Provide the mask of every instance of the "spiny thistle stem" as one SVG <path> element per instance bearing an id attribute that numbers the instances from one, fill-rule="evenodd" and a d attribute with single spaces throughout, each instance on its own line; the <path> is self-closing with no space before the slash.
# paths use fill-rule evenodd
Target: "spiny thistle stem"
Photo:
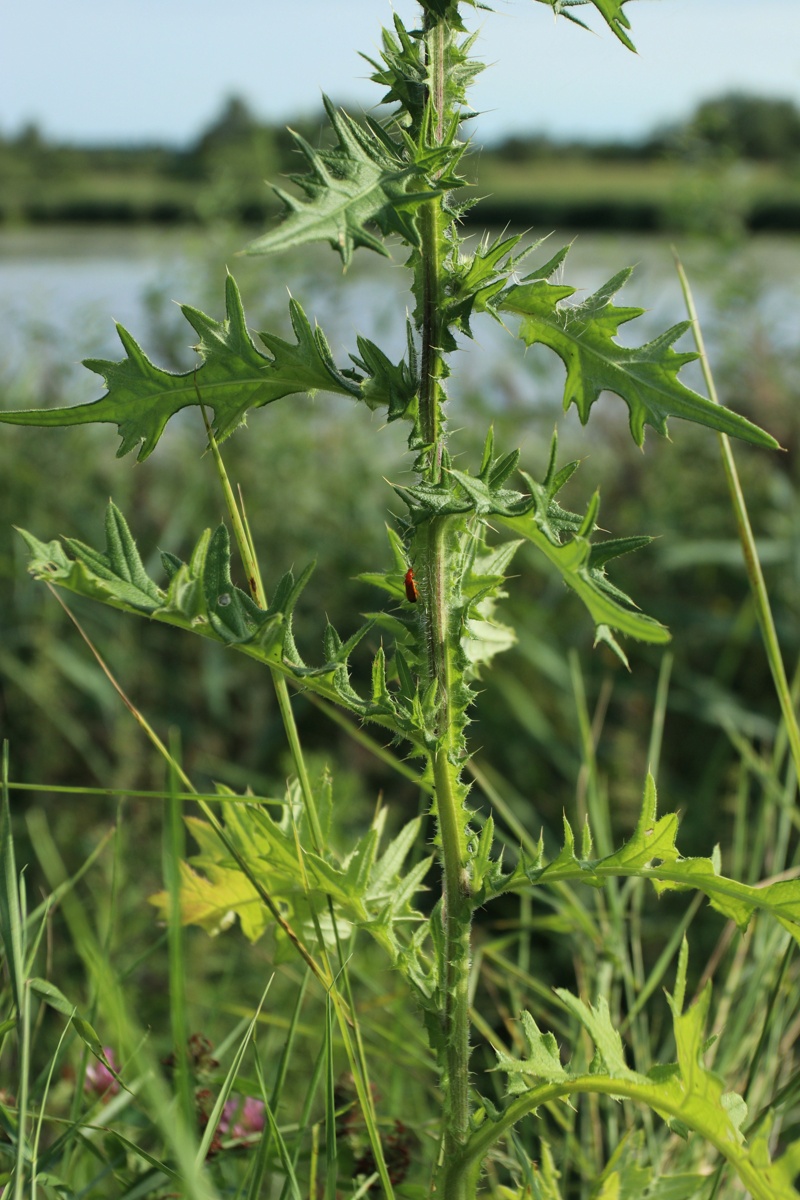
<path id="1" fill-rule="evenodd" d="M 440 381 L 443 372 L 442 341 L 442 322 L 443 252 L 440 224 L 442 198 L 438 197 L 420 207 L 422 294 L 422 341 L 420 365 L 420 410 L 423 435 L 430 448 L 428 475 L 431 482 L 438 482 L 441 474 L 442 438 L 441 403 L 443 398 Z M 435 143 L 442 144 L 445 110 L 444 62 L 445 28 L 443 20 L 436 21 L 426 13 L 425 25 L 429 75 L 432 82 L 429 99 L 433 109 L 433 131 Z"/>
<path id="2" fill-rule="evenodd" d="M 468 1194 L 463 1177 L 452 1187 L 447 1185 L 447 1165 L 462 1149 L 469 1132 L 469 1008 L 468 997 L 471 909 L 462 816 L 451 664 L 453 641 L 449 609 L 446 532 L 447 518 L 433 519 L 422 537 L 425 559 L 425 596 L 429 633 L 429 671 L 437 686 L 436 746 L 432 758 L 443 875 L 444 911 L 444 943 L 441 980 L 443 1000 L 445 1119 L 441 1189 L 447 1200 L 467 1200 Z M 440 483 L 444 440 L 441 408 L 444 397 L 441 382 L 443 376 L 444 246 L 441 197 L 424 205 L 420 213 L 421 247 L 419 261 L 421 305 L 420 410 L 422 433 L 429 449 L 426 473 L 430 483 Z M 445 72 L 446 26 L 427 13 L 425 27 L 434 139 L 441 144 L 446 119 Z"/>
<path id="3" fill-rule="evenodd" d="M 441 474 L 442 442 L 441 414 L 440 407 L 442 398 L 440 380 L 442 369 L 440 312 L 441 308 L 441 253 L 439 223 L 441 200 L 437 198 L 423 206 L 420 213 L 421 241 L 420 268 L 422 275 L 422 342 L 420 360 L 420 413 L 423 436 L 429 448 L 428 475 L 431 482 L 438 482 Z"/>

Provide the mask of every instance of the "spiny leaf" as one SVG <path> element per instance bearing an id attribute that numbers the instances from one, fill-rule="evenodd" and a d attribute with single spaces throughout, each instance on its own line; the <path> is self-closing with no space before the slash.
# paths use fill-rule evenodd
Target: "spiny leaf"
<path id="1" fill-rule="evenodd" d="M 630 840 L 609 856 L 598 860 L 579 859 L 576 855 L 574 834 L 566 819 L 564 847 L 551 863 L 544 863 L 542 848 L 534 859 L 524 855 L 512 874 L 497 882 L 493 894 L 525 885 L 574 881 L 600 886 L 609 878 L 634 876 L 651 880 L 658 893 L 674 889 L 695 889 L 705 894 L 714 908 L 744 931 L 755 913 L 771 914 L 800 945 L 800 880 L 784 880 L 756 888 L 721 875 L 714 858 L 683 858 L 676 844 L 678 817 L 673 813 L 658 817 L 656 789 L 652 777 L 648 776 L 637 826 Z"/>
<path id="2" fill-rule="evenodd" d="M 595 1048 L 595 1055 L 592 1066 L 598 1073 L 603 1072 L 615 1078 L 636 1078 L 636 1073 L 629 1068 L 626 1062 L 624 1048 L 620 1032 L 612 1020 L 606 997 L 600 996 L 596 1007 L 588 1004 L 564 989 L 557 988 L 555 991 L 567 1009 L 573 1013 L 589 1034 Z"/>
<path id="3" fill-rule="evenodd" d="M 196 349 L 203 363 L 195 370 L 175 375 L 154 365 L 123 326 L 116 327 L 128 357 L 119 362 L 95 359 L 84 360 L 87 367 L 104 378 L 108 393 L 96 402 L 65 408 L 0 412 L 0 421 L 20 425 L 63 426 L 100 422 L 117 423 L 121 439 L 118 457 L 140 446 L 138 457 L 141 462 L 152 453 L 170 418 L 185 407 L 202 404 L 213 410 L 216 438 L 221 441 L 243 422 L 248 410 L 266 405 L 285 396 L 320 389 L 352 396 L 359 395 L 359 387 L 336 370 L 322 332 L 312 329 L 300 305 L 292 301 L 289 309 L 297 341 L 295 346 L 269 334 L 260 335 L 275 357 L 268 357 L 257 350 L 249 334 L 239 292 L 232 275 L 226 281 L 226 318 L 221 323 L 186 305 L 181 310 L 200 337 Z"/>
<path id="4" fill-rule="evenodd" d="M 576 293 L 572 287 L 547 282 L 564 261 L 569 247 L 565 247 L 548 263 L 518 284 L 507 289 L 496 303 L 499 309 L 521 315 L 519 335 L 528 346 L 540 343 L 548 346 L 560 356 L 567 370 L 564 403 L 565 411 L 574 402 L 584 425 L 589 417 L 591 407 L 604 390 L 620 395 L 629 408 L 630 430 L 638 446 L 643 444 L 646 423 L 665 436 L 667 432 L 667 417 L 674 416 L 698 423 L 761 446 L 777 448 L 778 444 L 771 436 L 741 416 L 715 404 L 683 385 L 677 378 L 679 370 L 698 356 L 693 353 L 677 353 L 671 346 L 690 327 L 688 322 L 680 323 L 643 346 L 628 349 L 614 342 L 619 326 L 641 316 L 645 309 L 616 307 L 611 301 L 632 273 L 630 269 L 621 271 L 581 304 L 565 305 L 564 301 Z"/>
<path id="5" fill-rule="evenodd" d="M 626 31 L 630 29 L 630 22 L 623 12 L 623 6 L 630 0 L 537 0 L 546 4 L 552 8 L 556 14 L 561 16 L 584 28 L 589 28 L 569 10 L 592 2 L 617 38 L 630 50 L 635 52 L 635 47 Z"/>
<path id="6" fill-rule="evenodd" d="M 572 474 L 576 464 L 556 470 L 557 436 L 554 432 L 547 472 L 543 484 L 521 471 L 530 491 L 526 494 L 503 486 L 509 473 L 517 467 L 517 451 L 495 459 L 492 435 L 487 440 L 478 477 L 446 465 L 439 484 L 423 483 L 395 488 L 412 510 L 414 523 L 431 517 L 472 513 L 508 528 L 541 551 L 558 570 L 566 584 L 581 598 L 596 623 L 596 641 L 605 641 L 627 667 L 627 660 L 612 631 L 617 631 L 641 640 L 661 644 L 669 641 L 669 631 L 658 622 L 638 611 L 632 600 L 612 584 L 605 574 L 605 562 L 649 543 L 650 538 L 612 539 L 595 547 L 590 540 L 597 521 L 599 499 L 595 495 L 583 516 L 563 509 L 554 498 Z"/>
<path id="7" fill-rule="evenodd" d="M 399 104 L 389 120 L 400 129 L 408 128 L 414 137 L 424 130 L 430 111 L 429 99 L 430 89 L 429 65 L 425 60 L 425 45 L 421 30 L 406 30 L 399 17 L 394 14 L 394 33 L 383 29 L 381 63 L 362 55 L 375 70 L 371 79 L 387 89 L 381 104 Z M 449 112 L 458 112 L 465 103 L 467 90 L 474 78 L 483 68 L 483 64 L 469 57 L 476 36 L 474 33 L 459 43 L 456 31 L 464 32 L 464 26 L 458 14 L 458 6 L 455 2 L 448 5 L 447 21 L 444 31 L 444 45 L 442 50 L 444 83 L 443 109 Z"/>
<path id="8" fill-rule="evenodd" d="M 513 628 L 499 621 L 496 614 L 497 604 L 508 596 L 502 586 L 513 557 L 523 543 L 519 540 L 512 540 L 491 548 L 486 547 L 485 540 L 483 536 L 475 539 L 465 560 L 460 589 L 464 602 L 462 649 L 465 660 L 465 676 L 468 681 L 480 678 L 480 671 L 498 654 L 510 649 L 517 641 Z"/>
<path id="9" fill-rule="evenodd" d="M 280 820 L 274 819 L 263 805 L 222 804 L 222 813 L 227 836 L 248 866 L 248 874 L 233 864 L 229 854 L 207 822 L 192 817 L 186 821 L 202 852 L 189 863 L 181 863 L 181 910 L 183 923 L 200 925 L 213 935 L 230 926 L 238 915 L 247 938 L 255 942 L 272 922 L 251 879 L 262 882 L 272 896 L 292 914 L 293 924 L 302 929 L 315 913 L 318 919 L 327 911 L 327 896 L 335 903 L 339 920 L 365 928 L 387 950 L 393 963 L 402 964 L 410 930 L 422 920 L 412 905 L 431 866 L 432 858 L 421 859 L 404 877 L 402 870 L 406 857 L 418 840 L 420 820 L 412 820 L 379 856 L 379 845 L 385 824 L 386 810 L 379 812 L 370 830 L 361 838 L 343 863 L 338 863 L 330 849 L 323 856 L 300 844 L 308 838 L 295 785 L 290 783 Z M 169 903 L 166 892 L 151 897 L 151 903 L 162 909 Z"/>
<path id="10" fill-rule="evenodd" d="M 531 1079 L 563 1082 L 568 1079 L 568 1072 L 562 1065 L 556 1039 L 552 1033 L 542 1033 L 531 1014 L 525 1011 L 520 1018 L 527 1047 L 527 1056 L 522 1059 L 515 1058 L 502 1051 L 496 1051 L 498 1060 L 498 1069 L 509 1076 L 507 1091 L 511 1095 L 521 1094 L 529 1089 Z"/>
<path id="11" fill-rule="evenodd" d="M 386 406 L 389 422 L 405 417 L 410 418 L 416 423 L 418 415 L 418 396 L 419 384 L 416 352 L 411 324 L 407 321 L 407 356 L 395 365 L 377 345 L 369 339 L 359 336 L 357 340 L 359 356 L 351 355 L 351 359 L 362 376 L 352 372 L 360 386 L 361 397 L 371 409 Z"/>
<path id="12" fill-rule="evenodd" d="M 770 1161 L 768 1133 L 762 1129 L 748 1146 L 740 1130 L 747 1110 L 739 1094 L 725 1091 L 724 1081 L 705 1065 L 706 1023 L 710 1001 L 710 983 L 686 1012 L 674 998 L 670 998 L 678 1062 L 654 1067 L 646 1076 L 628 1068 L 619 1032 L 603 999 L 594 1007 L 560 988 L 556 991 L 563 1004 L 574 1014 L 596 1049 L 589 1071 L 561 1067 L 559 1051 L 552 1034 L 542 1034 L 531 1018 L 523 1019 L 530 1053 L 528 1059 L 510 1060 L 505 1054 L 499 1055 L 499 1069 L 509 1074 L 509 1093 L 515 1098 L 500 1119 L 507 1124 L 528 1112 L 534 1112 L 541 1102 L 590 1092 L 625 1097 L 648 1106 L 666 1120 L 676 1121 L 703 1137 L 725 1157 L 756 1200 L 799 1200 L 792 1182 L 798 1166 L 798 1144 L 793 1144 L 781 1159 Z M 676 1193 L 664 1187 L 660 1195 L 686 1195 L 683 1178 Z M 618 1187 L 600 1194 L 618 1198 L 626 1194 Z M 480 1130 L 471 1136 L 480 1138 Z"/>
<path id="13" fill-rule="evenodd" d="M 65 538 L 64 543 L 71 551 L 74 557 L 82 561 L 100 578 L 114 583 L 117 595 L 135 607 L 147 611 L 162 601 L 162 594 L 154 582 L 148 577 L 133 538 L 121 512 L 113 503 L 109 503 L 105 518 L 106 553 L 98 552 L 76 539 Z"/>
<path id="14" fill-rule="evenodd" d="M 635 47 L 625 31 L 630 29 L 630 23 L 623 11 L 623 5 L 630 0 L 590 0 L 601 14 L 611 30 L 628 49 L 635 51 Z"/>
<path id="15" fill-rule="evenodd" d="M 652 537 L 644 535 L 605 540 L 592 545 L 589 562 L 591 568 L 601 568 L 612 559 L 628 553 L 634 552 L 651 544 Z"/>
<path id="16" fill-rule="evenodd" d="M 308 198 L 302 201 L 275 186 L 275 191 L 284 204 L 288 214 L 277 228 L 250 243 L 244 251 L 250 255 L 268 254 L 311 242 L 325 241 L 338 251 L 346 267 L 355 249 L 363 245 L 385 255 L 389 254 L 381 239 L 367 229 L 367 225 L 377 225 L 383 234 L 398 233 L 412 246 L 420 243 L 414 214 L 419 204 L 434 197 L 438 192 L 422 184 L 420 168 L 401 157 L 402 147 L 396 144 L 372 121 L 363 129 L 342 111 L 337 112 L 328 98 L 323 97 L 325 108 L 339 144 L 332 150 L 315 150 L 298 134 L 294 133 L 295 142 L 311 168 L 309 174 L 290 177 Z"/>
<path id="17" fill-rule="evenodd" d="M 471 337 L 470 319 L 473 312 L 491 311 L 490 302 L 503 288 L 509 275 L 519 261 L 531 252 L 531 246 L 515 258 L 513 251 L 521 239 L 521 235 L 513 235 L 506 238 L 499 237 L 490 243 L 486 241 L 480 245 L 473 255 L 463 259 L 456 257 L 450 268 L 448 286 L 449 297 L 446 310 L 448 324 L 460 329 Z"/>
<path id="18" fill-rule="evenodd" d="M 224 526 L 203 533 L 187 564 L 167 552 L 161 555 L 168 582 L 164 589 L 146 576 L 123 516 L 111 503 L 106 524 L 112 532 L 104 553 L 71 539 L 46 543 L 19 529 L 31 552 L 28 569 L 34 576 L 120 610 L 186 629 L 239 651 L 277 671 L 325 699 L 390 730 L 394 737 L 407 739 L 417 751 L 424 745 L 426 715 L 414 684 L 412 698 L 407 702 L 397 693 L 380 686 L 381 669 L 375 670 L 371 700 L 363 699 L 350 684 L 348 657 L 374 625 L 372 617 L 345 641 L 329 626 L 323 638 L 327 656 L 320 666 L 308 666 L 300 656 L 292 631 L 293 612 L 314 567 L 311 563 L 297 578 L 289 571 L 278 582 L 269 606 L 262 610 L 230 578 L 230 538 Z"/>
<path id="19" fill-rule="evenodd" d="M 233 584 L 230 572 L 230 538 L 224 526 L 203 533 L 187 564 L 171 554 L 161 555 L 168 582 L 163 588 L 147 576 L 124 517 L 111 502 L 106 518 L 107 542 L 105 551 L 97 551 L 74 539 L 44 543 L 20 529 L 31 555 L 27 569 L 37 578 L 124 611 L 186 629 L 244 653 L 362 718 L 373 720 L 415 744 L 421 739 L 413 718 L 389 696 L 363 700 L 349 684 L 348 657 L 372 626 L 370 620 L 345 641 L 330 626 L 324 639 L 332 656 L 319 666 L 310 668 L 301 659 L 292 634 L 293 609 L 313 569 L 313 563 L 297 578 L 289 571 L 277 584 L 269 607 L 261 610 L 244 591 Z"/>
<path id="20" fill-rule="evenodd" d="M 427 95 L 426 89 L 427 73 L 422 39 L 419 35 L 415 36 L 406 29 L 396 12 L 393 16 L 394 34 L 386 29 L 382 29 L 382 64 L 362 53 L 362 57 L 375 69 L 371 80 L 388 89 L 381 99 L 382 104 L 399 104 L 399 112 L 417 128 L 421 122 Z"/>
<path id="21" fill-rule="evenodd" d="M 266 631 L 275 624 L 272 613 L 259 609 L 242 590 L 234 587 L 230 577 L 230 541 L 223 525 L 212 535 L 208 530 L 200 539 L 188 565 L 168 556 L 165 563 L 169 577 L 168 587 L 163 589 L 147 576 L 133 538 L 120 510 L 110 501 L 106 516 L 106 551 L 100 552 L 75 539 L 43 543 L 25 531 L 20 531 L 32 554 L 28 569 L 36 577 L 130 613 L 145 615 L 203 633 L 227 644 L 254 640 L 263 644 Z M 63 546 L 69 548 L 72 558 L 65 553 Z"/>
<path id="22" fill-rule="evenodd" d="M 669 631 L 658 622 L 637 610 L 632 600 L 612 584 L 605 575 L 601 542 L 599 558 L 592 557 L 594 547 L 585 532 L 573 532 L 568 540 L 562 542 L 557 531 L 561 516 L 572 516 L 546 500 L 541 489 L 530 476 L 524 475 L 537 502 L 526 515 L 520 516 L 498 515 L 495 520 L 536 547 L 560 573 L 565 584 L 577 594 L 588 610 L 596 625 L 596 640 L 605 640 L 627 666 L 627 659 L 611 633 L 614 630 L 642 641 L 663 644 L 670 640 Z"/>

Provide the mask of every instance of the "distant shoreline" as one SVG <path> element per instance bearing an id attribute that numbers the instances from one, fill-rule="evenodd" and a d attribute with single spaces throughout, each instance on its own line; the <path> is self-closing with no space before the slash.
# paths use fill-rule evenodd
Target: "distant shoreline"
<path id="1" fill-rule="evenodd" d="M 482 203 L 463 212 L 465 226 L 568 227 L 579 231 L 730 235 L 747 232 L 800 233 L 800 111 L 789 101 L 732 93 L 702 102 L 683 125 L 654 132 L 640 143 L 558 143 L 541 134 L 510 137 L 505 142 L 479 149 L 464 160 L 465 173 Z M 212 123 L 188 146 L 77 146 L 52 144 L 32 125 L 11 139 L 0 137 L 0 229 L 54 225 L 93 226 L 207 227 L 222 222 L 265 228 L 280 216 L 281 204 L 266 180 L 286 186 L 310 168 L 306 151 L 309 145 L 336 169 L 338 151 L 329 121 L 323 114 L 297 122 L 297 134 L 263 124 L 240 98 L 230 97 Z M 287 186 L 302 200 L 294 183 Z"/>
<path id="2" fill-rule="evenodd" d="M 560 171 L 549 165 L 546 172 L 516 172 L 512 182 L 491 179 L 491 171 L 477 189 L 484 199 L 462 217 L 466 227 L 566 227 L 583 231 L 623 231 L 641 233 L 710 233 L 738 232 L 791 234 L 800 232 L 800 180 L 751 181 L 736 188 L 722 179 L 692 174 L 680 169 L 659 173 L 658 183 L 648 177 L 654 173 L 643 167 L 621 179 L 594 163 L 571 173 L 570 187 L 559 187 Z M 94 189 L 91 177 L 70 188 L 38 189 L 38 195 L 8 197 L 0 186 L 0 229 L 34 228 L 46 225 L 95 226 L 205 227 L 222 221 L 262 229 L 276 221 L 281 212 L 264 188 L 261 195 L 226 196 L 224 203 L 209 190 L 161 188 L 157 179 L 111 181 L 106 177 Z"/>

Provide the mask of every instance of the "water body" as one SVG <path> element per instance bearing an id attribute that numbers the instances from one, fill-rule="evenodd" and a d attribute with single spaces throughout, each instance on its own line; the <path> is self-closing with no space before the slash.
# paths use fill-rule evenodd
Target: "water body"
<path id="1" fill-rule="evenodd" d="M 173 301 L 190 303 L 217 318 L 224 316 L 224 282 L 228 267 L 239 281 L 250 326 L 289 336 L 288 297 L 290 291 L 325 331 L 338 363 L 346 364 L 359 332 L 377 341 L 396 361 L 404 352 L 406 314 L 413 304 L 401 248 L 395 247 L 391 261 L 361 250 L 344 276 L 337 255 L 324 245 L 266 260 L 237 256 L 247 238 L 240 230 L 49 229 L 0 231 L 0 376 L 6 405 L 10 387 L 16 392 L 22 377 L 35 392 L 41 370 L 59 368 L 61 388 L 76 402 L 99 396 L 98 381 L 78 365 L 84 357 L 123 357 L 113 322 L 124 324 L 156 362 L 173 370 L 188 369 L 197 361 L 190 348 L 195 336 Z M 679 250 L 694 282 L 701 319 L 712 350 L 737 322 L 752 321 L 755 310 L 777 347 L 795 345 L 800 293 L 800 240 L 763 237 L 728 248 L 688 240 Z M 585 297 L 625 266 L 637 267 L 617 302 L 647 308 L 642 319 L 620 328 L 620 341 L 638 345 L 685 317 L 669 241 L 657 237 L 579 236 L 561 276 Z M 451 385 L 454 397 L 463 389 L 481 392 L 501 406 L 518 388 L 529 390 L 532 377 L 547 381 L 562 368 L 551 354 L 525 355 L 492 320 L 480 317 L 474 323 L 475 341 L 468 342 Z M 531 255 L 529 268 L 549 258 L 568 238 L 554 234 Z M 679 347 L 692 348 L 688 335 Z"/>

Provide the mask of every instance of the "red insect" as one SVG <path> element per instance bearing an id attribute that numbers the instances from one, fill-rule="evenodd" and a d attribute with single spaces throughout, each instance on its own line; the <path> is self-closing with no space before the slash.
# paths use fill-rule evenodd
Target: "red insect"
<path id="1" fill-rule="evenodd" d="M 409 568 L 404 577 L 404 583 L 407 602 L 415 603 L 419 600 L 419 592 L 415 581 L 413 568 Z"/>

